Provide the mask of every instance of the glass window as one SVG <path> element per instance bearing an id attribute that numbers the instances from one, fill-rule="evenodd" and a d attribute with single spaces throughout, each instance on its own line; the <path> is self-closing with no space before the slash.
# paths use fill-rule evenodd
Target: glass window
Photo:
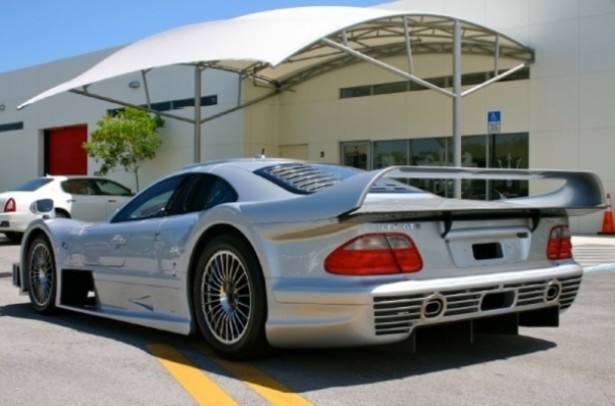
<path id="1" fill-rule="evenodd" d="M 410 82 L 410 91 L 426 90 L 429 89 L 425 86 L 419 83 L 414 82 Z"/>
<path id="2" fill-rule="evenodd" d="M 21 184 L 12 189 L 12 191 L 34 191 L 45 185 L 49 183 L 54 179 L 51 178 L 36 178 Z"/>
<path id="3" fill-rule="evenodd" d="M 392 141 L 381 141 L 373 143 L 373 159 L 372 168 L 377 169 L 395 165 L 408 165 L 408 140 L 394 140 Z"/>
<path id="4" fill-rule="evenodd" d="M 453 164 L 453 148 L 452 137 L 441 137 L 435 138 L 416 139 L 410 140 L 411 164 L 419 166 L 449 166 Z M 442 196 L 452 196 L 454 192 L 454 185 L 452 180 L 444 179 L 422 179 L 411 181 L 412 185 Z"/>
<path id="5" fill-rule="evenodd" d="M 206 210 L 220 204 L 236 201 L 238 196 L 234 189 L 227 182 L 220 178 L 209 174 L 193 174 L 190 178 L 182 189 L 174 198 L 168 209 L 170 215 L 181 214 Z"/>
<path id="6" fill-rule="evenodd" d="M 510 81 L 521 80 L 525 80 L 530 78 L 530 71 L 529 67 L 527 67 L 519 70 L 499 80 L 502 81 Z M 504 73 L 504 71 L 500 70 L 499 73 L 500 74 Z"/>
<path id="7" fill-rule="evenodd" d="M 20 130 L 24 128 L 23 122 L 13 122 L 15 123 L 0 124 L 0 132 L 4 132 L 11 131 Z"/>
<path id="8" fill-rule="evenodd" d="M 406 92 L 408 89 L 408 82 L 404 81 L 399 82 L 395 82 L 389 83 L 377 84 L 373 86 L 373 94 L 375 95 L 388 94 Z"/>
<path id="9" fill-rule="evenodd" d="M 471 73 L 462 75 L 461 81 L 463 86 L 472 85 L 477 85 L 482 83 L 486 81 L 488 76 L 486 72 L 480 72 L 478 73 Z"/>
<path id="10" fill-rule="evenodd" d="M 519 133 L 517 134 L 497 134 L 488 136 L 482 135 L 466 136 L 462 137 L 462 166 L 467 167 L 514 169 L 528 168 L 528 133 Z M 494 181 L 475 180 L 471 181 L 463 180 L 462 185 L 462 197 L 471 199 L 490 200 L 506 197 L 528 196 L 528 181 Z M 489 156 L 487 160 L 487 139 L 488 145 Z"/>
<path id="11" fill-rule="evenodd" d="M 348 88 L 344 88 L 340 89 L 340 98 L 351 98 L 356 97 L 371 96 L 371 85 L 367 85 L 365 86 L 360 86 Z"/>
<path id="12" fill-rule="evenodd" d="M 129 196 L 133 195 L 132 191 L 126 187 L 116 182 L 110 180 L 104 179 L 95 179 L 93 181 L 95 188 L 95 193 L 98 195 L 110 195 Z"/>
<path id="13" fill-rule="evenodd" d="M 117 213 L 111 221 L 112 223 L 135 220 L 166 215 L 167 213 L 167 206 L 175 192 L 179 188 L 186 177 L 185 175 L 180 175 L 165 179 L 155 184 L 147 189 L 132 200 L 122 209 Z"/>
<path id="14" fill-rule="evenodd" d="M 369 156 L 370 142 L 351 142 L 349 143 L 342 143 L 341 148 L 342 157 L 341 161 L 343 165 L 363 169 L 368 169 L 369 160 Z"/>
<path id="15" fill-rule="evenodd" d="M 525 169 L 529 167 L 529 150 L 528 133 L 513 133 L 511 134 L 498 134 L 493 136 L 493 143 L 491 165 L 493 167 L 505 169 Z M 528 181 L 524 181 L 503 180 L 501 181 L 492 181 L 492 187 L 494 196 L 491 198 L 497 198 L 503 196 L 511 198 L 512 197 L 528 196 L 529 192 L 529 185 Z"/>
<path id="16" fill-rule="evenodd" d="M 430 78 L 426 80 L 426 81 L 432 84 L 441 88 L 444 88 L 452 86 L 452 77 L 450 76 L 443 76 L 441 77 Z"/>
<path id="17" fill-rule="evenodd" d="M 74 195 L 93 195 L 94 193 L 93 189 L 91 188 L 87 179 L 71 179 L 61 183 L 61 187 L 64 192 Z"/>
<path id="18" fill-rule="evenodd" d="M 452 140 L 444 137 L 434 138 L 416 139 L 410 140 L 410 148 L 412 155 L 412 165 L 425 166 L 448 166 L 452 164 Z"/>
<path id="19" fill-rule="evenodd" d="M 477 135 L 475 136 L 466 136 L 462 137 L 462 155 L 461 159 L 463 167 L 480 168 L 485 168 L 487 163 L 486 158 L 486 145 L 487 137 L 484 135 Z M 463 180 L 461 188 L 462 196 L 464 198 L 469 199 L 486 200 L 487 182 L 484 180 Z"/>

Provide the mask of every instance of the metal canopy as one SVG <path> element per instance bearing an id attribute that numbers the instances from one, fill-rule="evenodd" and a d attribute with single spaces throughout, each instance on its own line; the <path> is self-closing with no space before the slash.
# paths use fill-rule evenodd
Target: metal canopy
<path id="1" fill-rule="evenodd" d="M 200 161 L 200 124 L 275 95 L 319 75 L 362 61 L 375 65 L 403 78 L 423 85 L 453 99 L 455 151 L 455 166 L 461 166 L 460 120 L 460 101 L 462 97 L 513 73 L 534 62 L 534 51 L 511 38 L 485 27 L 450 16 L 356 7 L 300 7 L 261 12 L 230 19 L 185 26 L 148 37 L 120 49 L 77 77 L 51 88 L 20 105 L 19 109 L 37 101 L 65 91 L 68 91 L 128 106 L 132 104 L 91 92 L 91 84 L 129 73 L 141 71 L 145 84 L 144 88 L 148 105 L 150 104 L 146 75 L 151 69 L 178 64 L 195 66 L 195 115 L 193 121 L 164 111 L 158 114 L 195 123 L 195 161 Z M 200 105 L 201 71 L 209 68 L 235 72 L 245 79 L 256 80 L 271 87 L 271 92 L 254 100 L 250 100 L 224 112 L 202 119 Z M 426 54 L 452 54 L 453 89 L 441 88 L 422 79 L 414 74 L 413 57 Z M 493 70 L 496 74 L 493 78 L 464 91 L 461 87 L 461 54 L 493 57 Z M 401 69 L 387 63 L 385 58 L 407 54 L 407 67 Z M 499 65 L 501 60 L 506 60 L 506 70 Z"/>

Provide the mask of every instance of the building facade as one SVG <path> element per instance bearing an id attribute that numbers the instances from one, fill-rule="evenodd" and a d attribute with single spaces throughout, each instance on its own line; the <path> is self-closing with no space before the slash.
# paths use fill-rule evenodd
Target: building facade
<path id="1" fill-rule="evenodd" d="M 606 0 L 408 0 L 376 6 L 387 9 L 450 15 L 488 27 L 513 38 L 535 50 L 535 63 L 462 99 L 461 148 L 463 166 L 509 168 L 551 168 L 595 171 L 602 179 L 606 192 L 615 191 L 615 162 L 611 156 L 615 150 L 615 118 L 612 97 L 615 79 L 615 3 Z M 371 169 L 397 164 L 449 166 L 453 164 L 453 112 L 451 99 L 367 63 L 358 63 L 317 76 L 271 98 L 207 121 L 202 125 L 201 154 L 203 159 L 252 156 L 264 150 L 266 155 L 335 162 Z M 115 50 L 105 50 L 0 75 L 0 163 L 0 191 L 32 177 L 61 170 L 94 173 L 98 163 L 73 151 L 62 150 L 63 141 L 73 137 L 73 145 L 83 142 L 105 112 L 118 108 L 116 104 L 65 92 L 17 111 L 16 106 L 40 92 L 80 73 Z M 148 78 L 150 97 L 156 109 L 190 117 L 194 108 L 193 72 L 180 65 L 154 71 Z M 256 83 L 243 81 L 233 73 L 206 69 L 202 82 L 202 116 L 210 117 L 267 92 Z M 164 143 L 155 160 L 145 163 L 141 176 L 144 185 L 193 161 L 193 128 L 188 122 L 168 119 L 160 133 Z M 418 76 L 443 88 L 452 86 L 450 54 L 416 55 L 414 66 Z M 143 79 L 137 72 L 93 85 L 113 92 L 136 106 L 144 104 Z M 479 56 L 463 56 L 461 67 L 463 88 L 493 77 L 492 61 Z M 499 192 L 508 196 L 528 194 L 527 185 L 520 182 L 502 182 L 497 185 L 466 185 L 463 195 L 482 198 Z M 600 230 L 602 213 L 573 220 L 572 228 L 574 232 L 594 233 Z M 434 181 L 420 185 L 442 195 L 450 192 L 448 183 Z M 133 177 L 119 171 L 109 176 L 130 185 Z M 402 67 L 408 62 L 401 57 L 394 57 L 386 63 Z M 497 131 L 490 127 L 497 119 Z"/>

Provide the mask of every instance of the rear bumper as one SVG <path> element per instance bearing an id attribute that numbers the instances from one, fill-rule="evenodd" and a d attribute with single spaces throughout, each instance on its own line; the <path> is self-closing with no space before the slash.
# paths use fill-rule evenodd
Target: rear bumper
<path id="1" fill-rule="evenodd" d="M 274 346 L 294 346 L 299 345 L 322 346 L 381 344 L 399 341 L 408 338 L 416 327 L 462 321 L 557 307 L 561 312 L 572 305 L 581 283 L 582 269 L 576 262 L 549 268 L 476 276 L 381 283 L 374 282 L 368 285 L 342 286 L 339 280 L 326 286 L 314 281 L 286 281 L 274 287 L 275 304 L 270 303 L 267 337 Z"/>
<path id="2" fill-rule="evenodd" d="M 41 218 L 48 218 L 48 215 L 37 215 L 30 213 L 21 213 L 18 212 L 14 213 L 0 213 L 0 233 L 7 232 L 13 232 L 24 233 L 30 223 L 35 220 Z"/>

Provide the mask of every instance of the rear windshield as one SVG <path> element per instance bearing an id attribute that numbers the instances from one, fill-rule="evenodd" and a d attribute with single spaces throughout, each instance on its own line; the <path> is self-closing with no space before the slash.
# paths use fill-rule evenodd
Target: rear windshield
<path id="1" fill-rule="evenodd" d="M 47 184 L 51 182 L 53 180 L 50 178 L 36 178 L 21 184 L 14 188 L 12 191 L 34 191 Z"/>
<path id="2" fill-rule="evenodd" d="M 291 192 L 298 194 L 311 194 L 328 188 L 334 186 L 348 178 L 362 172 L 361 170 L 354 168 L 333 165 L 312 163 L 307 164 L 303 163 L 285 163 L 259 169 L 255 173 L 273 182 Z M 390 178 L 381 178 L 370 188 L 370 193 L 425 193 L 420 189 L 416 188 Z"/>

